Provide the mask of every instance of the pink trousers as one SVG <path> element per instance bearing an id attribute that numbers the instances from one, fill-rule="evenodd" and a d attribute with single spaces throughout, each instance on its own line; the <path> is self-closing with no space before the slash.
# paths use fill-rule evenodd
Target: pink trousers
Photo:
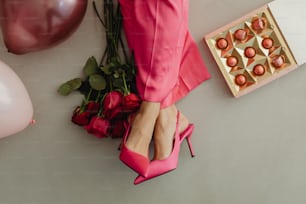
<path id="1" fill-rule="evenodd" d="M 157 102 L 161 102 L 161 108 L 171 105 L 188 94 L 192 90 L 204 81 L 210 78 L 208 71 L 202 60 L 198 49 L 188 30 L 188 0 L 120 0 L 121 9 L 123 17 L 123 25 L 129 47 L 134 54 L 137 68 L 136 85 L 140 96 L 144 101 Z"/>

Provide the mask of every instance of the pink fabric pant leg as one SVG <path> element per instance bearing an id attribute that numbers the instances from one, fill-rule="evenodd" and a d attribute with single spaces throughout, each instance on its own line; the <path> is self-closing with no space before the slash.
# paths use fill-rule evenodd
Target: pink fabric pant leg
<path id="1" fill-rule="evenodd" d="M 137 67 L 136 84 L 139 94 L 144 101 L 160 102 L 162 108 L 169 106 L 186 95 L 201 83 L 210 77 L 206 67 L 202 60 L 196 45 L 188 31 L 188 0 L 120 0 L 121 8 L 123 16 L 123 24 L 128 44 L 134 54 Z"/>

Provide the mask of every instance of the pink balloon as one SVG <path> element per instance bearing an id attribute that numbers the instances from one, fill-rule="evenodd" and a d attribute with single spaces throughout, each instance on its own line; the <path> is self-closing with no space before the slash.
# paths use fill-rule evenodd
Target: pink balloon
<path id="1" fill-rule="evenodd" d="M 0 14 L 1 26 L 5 44 L 8 49 L 8 51 L 17 54 L 22 54 L 34 51 L 36 51 L 52 47 L 67 39 L 79 26 L 85 14 L 87 6 L 87 0 L 0 0 Z"/>
<path id="2" fill-rule="evenodd" d="M 2 138 L 19 132 L 25 128 L 31 123 L 33 115 L 33 107 L 30 98 L 26 89 L 22 82 L 16 74 L 9 66 L 4 63 L 0 61 L 0 138 Z"/>

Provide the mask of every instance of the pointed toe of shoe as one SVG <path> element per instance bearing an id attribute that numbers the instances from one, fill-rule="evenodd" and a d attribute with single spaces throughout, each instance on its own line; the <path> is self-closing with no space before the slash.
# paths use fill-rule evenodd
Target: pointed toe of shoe
<path id="1" fill-rule="evenodd" d="M 144 177 L 139 175 L 139 176 L 136 177 L 134 181 L 134 185 L 137 185 L 143 182 L 144 180 L 145 182 L 145 178 Z"/>
<path id="2" fill-rule="evenodd" d="M 140 175 L 144 177 L 146 177 L 148 173 L 149 161 L 148 157 L 145 157 L 137 153 L 126 150 L 121 153 L 119 159 L 125 164 Z"/>

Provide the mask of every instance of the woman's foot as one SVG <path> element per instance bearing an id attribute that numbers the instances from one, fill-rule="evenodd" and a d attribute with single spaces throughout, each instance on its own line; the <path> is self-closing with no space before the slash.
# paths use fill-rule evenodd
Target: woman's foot
<path id="1" fill-rule="evenodd" d="M 173 147 L 173 142 L 176 126 L 177 115 L 177 111 L 178 111 L 175 105 L 173 105 L 161 110 L 160 111 L 156 121 L 154 133 L 154 160 L 161 160 L 166 158 L 171 154 Z M 184 131 L 187 127 L 189 123 L 188 119 L 182 114 L 180 115 L 179 126 L 179 132 L 180 132 Z"/>
<path id="2" fill-rule="evenodd" d="M 141 105 L 139 110 L 136 115 L 133 119 L 131 127 L 131 131 L 127 139 L 126 145 L 129 149 L 138 153 L 146 157 L 148 156 L 148 153 L 149 145 L 151 141 L 153 134 L 155 123 L 160 111 L 160 103 L 148 102 L 143 101 Z"/>

